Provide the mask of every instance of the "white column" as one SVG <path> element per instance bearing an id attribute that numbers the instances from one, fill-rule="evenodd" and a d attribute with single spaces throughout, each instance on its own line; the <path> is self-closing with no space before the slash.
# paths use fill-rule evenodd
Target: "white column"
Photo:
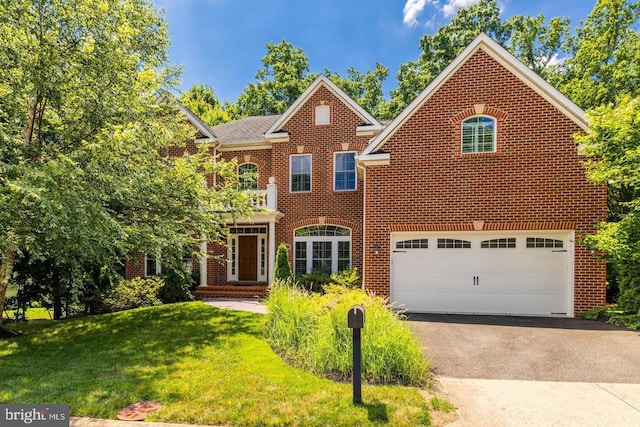
<path id="1" fill-rule="evenodd" d="M 207 286 L 207 259 L 208 261 L 207 254 L 207 240 L 205 235 L 203 235 L 200 245 L 200 249 L 203 254 L 200 260 L 200 286 Z"/>
<path id="2" fill-rule="evenodd" d="M 268 238 L 268 285 L 271 286 L 273 279 L 274 272 L 275 266 L 276 250 L 275 229 L 275 219 L 271 218 L 269 221 Z"/>
<path id="3" fill-rule="evenodd" d="M 273 210 L 277 210 L 277 186 L 276 182 L 275 177 L 269 177 L 269 184 L 267 184 L 267 208 Z"/>

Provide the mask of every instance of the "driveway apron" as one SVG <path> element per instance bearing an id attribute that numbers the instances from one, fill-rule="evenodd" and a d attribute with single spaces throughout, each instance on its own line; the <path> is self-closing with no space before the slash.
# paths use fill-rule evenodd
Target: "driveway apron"
<path id="1" fill-rule="evenodd" d="M 409 316 L 411 327 L 422 342 L 425 356 L 431 359 L 431 366 L 451 400 L 458 408 L 460 418 L 454 426 L 565 426 L 640 425 L 640 334 L 601 323 L 578 319 L 453 315 L 415 314 Z"/>

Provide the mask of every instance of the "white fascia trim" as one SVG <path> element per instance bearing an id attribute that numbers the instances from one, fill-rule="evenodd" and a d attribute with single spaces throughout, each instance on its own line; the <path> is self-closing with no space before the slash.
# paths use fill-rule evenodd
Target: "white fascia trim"
<path id="1" fill-rule="evenodd" d="M 377 135 L 384 130 L 384 126 L 382 125 L 360 125 L 362 126 L 357 126 L 356 131 L 356 136 L 373 136 Z"/>
<path id="2" fill-rule="evenodd" d="M 228 143 L 221 143 L 218 147 L 219 152 L 239 151 L 246 150 L 251 150 L 268 149 L 272 148 L 270 141 L 260 140 L 254 141 L 247 141 Z"/>
<path id="3" fill-rule="evenodd" d="M 205 124 L 192 112 L 187 108 L 181 105 L 178 106 L 180 110 L 195 127 L 210 140 L 205 142 L 217 142 L 217 138 Z M 206 141 L 199 141 L 204 142 Z"/>
<path id="4" fill-rule="evenodd" d="M 383 132 L 372 140 L 361 154 L 368 155 L 379 150 L 384 144 L 413 114 L 479 49 L 484 49 L 488 54 L 541 96 L 557 108 L 584 130 L 588 130 L 588 125 L 586 121 L 584 112 L 574 103 L 512 55 L 505 49 L 483 32 L 474 41 L 463 50 L 461 54 L 438 75 L 386 128 Z"/>
<path id="5" fill-rule="evenodd" d="M 360 106 L 329 79 L 325 76 L 321 74 L 282 115 L 265 133 L 265 138 L 270 138 L 270 135 L 278 132 L 286 123 L 304 104 L 322 85 L 326 86 L 334 95 L 344 101 L 345 104 L 365 122 L 380 126 L 380 123 Z"/>
<path id="6" fill-rule="evenodd" d="M 266 133 L 264 136 L 266 140 L 273 143 L 282 142 L 289 142 L 290 138 L 290 136 L 288 132 L 284 132 L 280 131 L 282 132 Z"/>
<path id="7" fill-rule="evenodd" d="M 356 159 L 358 165 L 362 165 L 364 167 L 380 165 L 390 165 L 390 153 L 374 153 L 376 154 L 359 155 Z"/>

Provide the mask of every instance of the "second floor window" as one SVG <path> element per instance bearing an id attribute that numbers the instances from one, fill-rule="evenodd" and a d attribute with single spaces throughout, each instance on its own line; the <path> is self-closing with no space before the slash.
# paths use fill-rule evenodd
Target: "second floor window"
<path id="1" fill-rule="evenodd" d="M 334 191 L 341 191 L 356 190 L 356 175 L 355 156 L 355 152 L 338 152 L 334 154 Z"/>
<path id="2" fill-rule="evenodd" d="M 245 163 L 238 166 L 238 182 L 239 190 L 257 190 L 258 186 L 257 180 L 258 178 L 258 166 L 253 163 Z"/>
<path id="3" fill-rule="evenodd" d="M 303 154 L 301 155 L 292 155 L 290 158 L 290 192 L 311 192 L 311 164 L 312 154 Z"/>
<path id="4" fill-rule="evenodd" d="M 466 119 L 462 123 L 462 153 L 475 153 L 496 152 L 496 124 L 495 119 L 485 116 L 477 116 Z"/>

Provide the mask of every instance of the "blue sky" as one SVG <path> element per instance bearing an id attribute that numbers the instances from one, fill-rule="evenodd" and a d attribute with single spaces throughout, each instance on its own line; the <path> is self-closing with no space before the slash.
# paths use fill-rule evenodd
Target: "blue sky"
<path id="1" fill-rule="evenodd" d="M 165 10 L 172 42 L 170 57 L 173 64 L 183 65 L 182 89 L 186 91 L 193 83 L 210 85 L 221 100 L 235 101 L 244 88 L 255 79 L 256 72 L 262 68 L 261 58 L 265 55 L 267 42 L 278 43 L 284 39 L 303 50 L 309 60 L 311 72 L 321 72 L 326 68 L 343 76 L 351 65 L 361 72 L 374 68 L 377 61 L 390 70 L 385 85 L 385 95 L 398 84 L 395 75 L 402 63 L 417 59 L 420 53 L 419 40 L 423 34 L 431 34 L 450 21 L 458 7 L 477 2 L 477 0 L 152 0 L 156 6 Z M 588 16 L 597 0 L 499 0 L 504 19 L 514 15 L 534 15 L 544 14 L 547 19 L 554 16 L 570 17 L 572 29 Z"/>

